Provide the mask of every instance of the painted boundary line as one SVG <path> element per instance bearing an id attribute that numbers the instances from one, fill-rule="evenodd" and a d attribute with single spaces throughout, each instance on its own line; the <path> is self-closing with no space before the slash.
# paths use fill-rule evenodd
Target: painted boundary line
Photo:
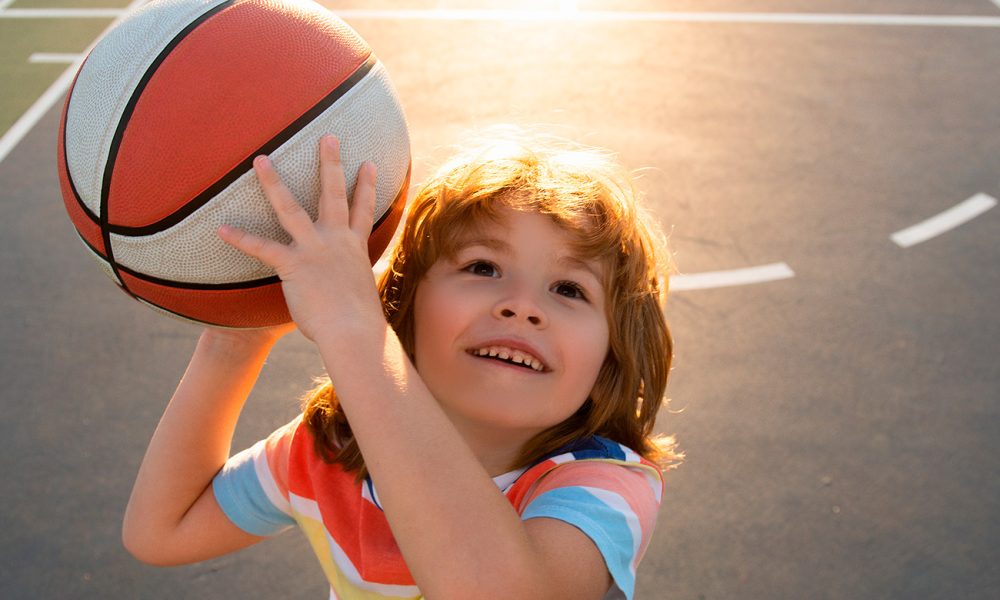
<path id="1" fill-rule="evenodd" d="M 957 205 L 915 225 L 896 232 L 890 236 L 893 242 L 904 249 L 942 234 L 969 221 L 997 205 L 997 200 L 988 194 L 978 193 Z"/>
<path id="2" fill-rule="evenodd" d="M 0 13 L 0 18 L 14 19 L 77 18 L 115 18 L 125 15 L 128 9 L 110 8 L 82 9 L 57 8 L 49 9 L 3 9 Z"/>
<path id="3" fill-rule="evenodd" d="M 2 163 L 9 153 L 46 113 L 59 101 L 69 88 L 78 69 L 89 52 L 101 37 L 121 20 L 128 13 L 144 4 L 147 0 L 134 0 L 123 10 L 117 11 L 120 15 L 91 43 L 85 51 L 76 57 L 69 66 L 59 77 L 11 127 L 0 139 L 0 163 Z M 10 10 L 0 12 L 1 16 Z"/>
<path id="4" fill-rule="evenodd" d="M 794 277 L 794 271 L 784 262 L 733 270 L 717 271 L 683 275 L 675 275 L 671 277 L 669 287 L 671 292 L 754 284 L 786 279 Z"/>
<path id="5" fill-rule="evenodd" d="M 1000 27 L 1000 17 L 935 15 L 788 13 L 696 12 L 610 11 L 584 11 L 562 10 L 532 11 L 498 10 L 346 10 L 332 11 L 346 20 L 502 21 L 539 22 L 631 22 L 818 25 L 881 26 L 978 27 Z M 0 18 L 109 18 L 121 16 L 125 12 L 119 9 L 0 9 Z"/>
<path id="6" fill-rule="evenodd" d="M 28 62 L 32 64 L 71 64 L 83 58 L 86 54 L 72 54 L 50 53 L 34 53 L 29 56 Z"/>

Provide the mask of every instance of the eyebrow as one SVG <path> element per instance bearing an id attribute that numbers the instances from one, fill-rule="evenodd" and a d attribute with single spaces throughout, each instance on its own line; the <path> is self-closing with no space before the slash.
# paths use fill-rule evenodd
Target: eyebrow
<path id="1" fill-rule="evenodd" d="M 459 251 L 472 246 L 483 246 L 496 251 L 506 254 L 511 254 L 513 250 L 512 246 L 506 242 L 497 238 L 471 236 L 460 240 L 455 244 L 455 250 Z"/>
<path id="2" fill-rule="evenodd" d="M 601 269 L 596 265 L 594 261 L 587 261 L 572 255 L 565 255 L 558 258 L 556 262 L 560 265 L 570 269 L 579 270 L 589 273 L 595 278 L 600 285 L 604 286 L 604 276 Z"/>

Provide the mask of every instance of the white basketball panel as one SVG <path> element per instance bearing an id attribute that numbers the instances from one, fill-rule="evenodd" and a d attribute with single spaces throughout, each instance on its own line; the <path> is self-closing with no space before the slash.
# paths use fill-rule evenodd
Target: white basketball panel
<path id="1" fill-rule="evenodd" d="M 94 48 L 81 69 L 71 94 L 66 121 L 66 155 L 70 176 L 83 203 L 95 214 L 100 214 L 100 195 L 104 171 L 115 130 L 134 91 L 151 64 L 173 38 L 198 17 L 226 0 L 164 0 L 154 2 L 135 12 L 110 31 Z"/>
<path id="2" fill-rule="evenodd" d="M 353 194 L 358 168 L 365 160 L 374 160 L 378 166 L 376 220 L 388 210 L 404 182 L 410 163 L 409 139 L 403 112 L 383 66 L 378 62 L 369 73 L 342 97 L 270 155 L 284 182 L 315 220 L 318 215 L 319 176 L 318 171 L 318 138 L 327 133 L 335 133 L 341 140 L 342 156 L 349 196 Z M 221 241 L 216 233 L 220 225 L 229 224 L 259 236 L 287 243 L 290 239 L 281 227 L 251 170 L 241 176 L 208 203 L 168 230 L 147 236 L 134 237 L 111 234 L 114 255 L 117 262 L 135 271 L 171 281 L 210 284 L 242 282 L 274 276 L 273 270 Z"/>

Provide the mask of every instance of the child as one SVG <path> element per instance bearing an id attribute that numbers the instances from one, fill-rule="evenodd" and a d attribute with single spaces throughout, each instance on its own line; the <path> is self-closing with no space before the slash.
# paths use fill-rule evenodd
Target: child
<path id="1" fill-rule="evenodd" d="M 126 511 L 122 537 L 127 548 L 142 561 L 165 565 L 199 561 L 251 545 L 294 524 L 303 529 L 330 580 L 332 598 L 599 598 L 633 594 L 636 567 L 649 542 L 662 493 L 661 469 L 679 460 L 670 438 L 652 438 L 652 427 L 664 393 L 671 357 L 671 339 L 661 311 L 665 288 L 665 247 L 651 220 L 637 207 L 631 180 L 602 153 L 562 143 L 502 141 L 470 152 L 445 165 L 417 194 L 389 266 L 376 288 L 365 245 L 373 220 L 375 168 L 362 165 L 349 208 L 337 139 L 327 136 L 320 142 L 321 208 L 315 223 L 294 200 L 265 156 L 255 159 L 255 172 L 292 242 L 287 246 L 223 226 L 221 239 L 277 269 L 295 325 L 259 330 L 204 330 L 188 368 L 150 443 Z M 251 448 L 229 458 L 229 447 L 238 416 L 272 344 L 295 326 L 317 346 L 330 378 L 310 395 L 303 414 Z"/>

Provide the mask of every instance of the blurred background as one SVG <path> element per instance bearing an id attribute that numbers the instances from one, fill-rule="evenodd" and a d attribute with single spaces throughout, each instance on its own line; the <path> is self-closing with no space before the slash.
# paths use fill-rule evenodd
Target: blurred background
<path id="1" fill-rule="evenodd" d="M 639 572 L 636 598 L 1000 598 L 1000 269 L 1000 211 L 992 209 L 1000 192 L 1000 3 L 995 0 L 706 0 L 538 2 L 323 2 L 363 34 L 387 67 L 407 112 L 418 184 L 466 131 L 498 123 L 541 124 L 558 133 L 618 151 L 624 164 L 641 172 L 640 186 L 669 236 L 679 270 L 667 309 L 677 354 L 658 430 L 677 434 L 688 460 L 669 476 L 658 529 Z M 146 444 L 192 352 L 199 328 L 157 315 L 118 291 L 81 247 L 62 206 L 55 163 L 56 132 L 70 65 L 128 6 L 126 0 L 0 0 L 0 279 L 0 409 L 0 530 L 0 598 L 324 598 L 329 589 L 303 537 L 294 532 L 237 554 L 190 567 L 159 569 L 136 563 L 119 543 L 121 515 Z M 296 415 L 299 398 L 322 368 L 310 345 L 296 333 L 276 347 L 239 424 L 234 452 Z M 920 242 L 900 245 L 892 235 L 914 230 Z"/>

